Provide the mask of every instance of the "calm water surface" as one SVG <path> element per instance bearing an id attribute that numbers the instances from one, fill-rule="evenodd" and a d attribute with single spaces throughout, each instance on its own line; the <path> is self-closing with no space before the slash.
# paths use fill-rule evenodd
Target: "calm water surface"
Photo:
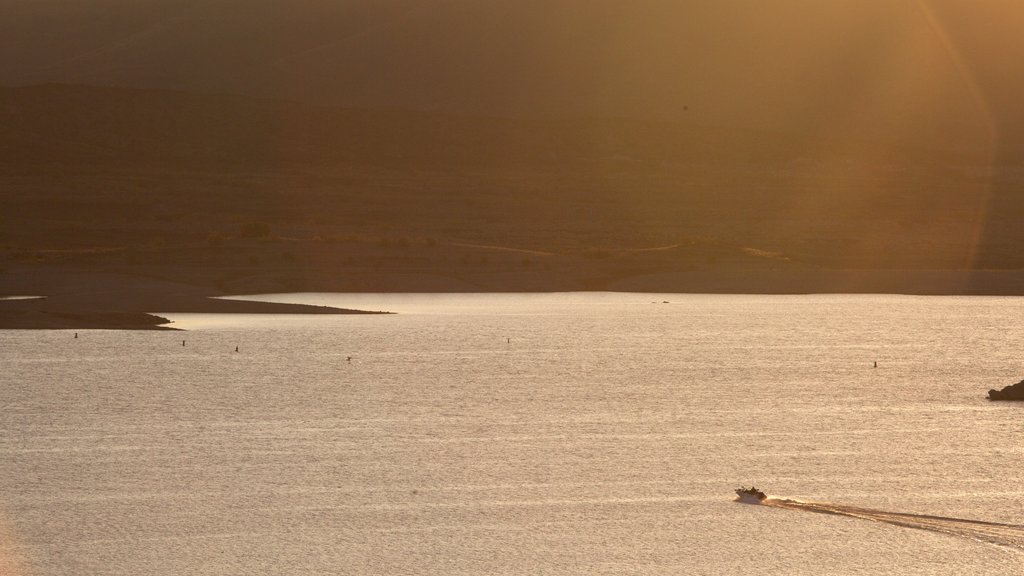
<path id="1" fill-rule="evenodd" d="M 1024 378 L 1024 298 L 857 296 L 714 296 L 587 293 L 531 295 L 289 295 L 268 298 L 398 312 L 387 316 L 244 316 L 170 315 L 183 332 L 59 331 L 0 331 L 0 573 L 40 575 L 467 574 L 1019 574 L 1024 561 L 1024 405 L 985 401 L 985 391 Z M 765 507 L 733 503 L 733 487 L 754 482 L 774 497 Z"/>

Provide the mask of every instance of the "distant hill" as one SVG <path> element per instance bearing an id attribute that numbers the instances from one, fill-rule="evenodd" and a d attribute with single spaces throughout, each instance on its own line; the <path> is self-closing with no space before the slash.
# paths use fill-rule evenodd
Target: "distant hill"
<path id="1" fill-rule="evenodd" d="M 704 126 L 677 121 L 577 118 L 523 119 L 406 111 L 357 110 L 237 96 L 199 95 L 176 91 L 49 85 L 0 89 L 0 199 L 8 243 L 15 247 L 120 246 L 158 241 L 183 234 L 197 242 L 211 234 L 234 235 L 246 222 L 268 222 L 277 234 L 300 237 L 425 237 L 472 244 L 602 253 L 667 246 L 698 241 L 709 246 L 745 247 L 817 265 L 926 267 L 1017 266 L 1021 233 L 1012 224 L 1019 202 L 1011 192 L 1021 177 L 1007 168 L 993 174 L 985 150 L 927 142 L 849 136 L 827 146 L 814 132 Z"/>
<path id="2" fill-rule="evenodd" d="M 8 267 L 29 266 L 21 277 L 31 281 L 40 265 L 191 280 L 227 290 L 342 289 L 597 289 L 616 286 L 743 291 L 765 272 L 790 278 L 766 283 L 766 289 L 859 290 L 855 275 L 817 274 L 821 270 L 1024 269 L 1024 198 L 1024 34 L 1024 6 L 1015 0 L 779 0 L 663 1 L 659 0 L 6 0 L 0 16 L 0 280 Z M 866 283 L 878 290 L 969 291 L 958 279 L 933 287 L 921 282 Z M 1013 284 L 990 293 L 1016 293 Z"/>
<path id="3" fill-rule="evenodd" d="M 373 165 L 413 168 L 464 166 L 544 166 L 561 169 L 575 167 L 758 165 L 817 160 L 840 160 L 870 163 L 932 165 L 985 161 L 984 153 L 963 147 L 961 142 L 933 142 L 848 134 L 839 145 L 828 147 L 811 131 L 710 126 L 691 122 L 597 118 L 509 118 L 409 111 L 360 110 L 236 96 L 191 94 L 186 92 L 50 84 L 26 87 L 0 87 L 0 120 L 5 128 L 0 134 L 0 163 L 15 167 L 87 164 L 95 167 L 140 165 L 169 168 L 200 167 L 264 171 L 292 167 L 333 167 Z"/>
<path id="4" fill-rule="evenodd" d="M 784 0 L 767 5 L 756 0 L 721 0 L 702 2 L 584 0 L 142 0 L 8 0 L 0 24 L 0 84 L 25 85 L 54 82 L 240 94 L 363 109 L 391 109 L 524 118 L 564 117 L 678 120 L 708 126 L 817 131 L 821 139 L 854 136 L 973 142 L 995 123 L 1015 131 L 1000 130 L 1001 141 L 1015 140 L 1022 115 L 1017 104 L 1024 95 L 1024 41 L 1018 33 L 1024 9 L 1008 0 L 978 4 L 969 0 L 901 2 L 886 0 Z"/>

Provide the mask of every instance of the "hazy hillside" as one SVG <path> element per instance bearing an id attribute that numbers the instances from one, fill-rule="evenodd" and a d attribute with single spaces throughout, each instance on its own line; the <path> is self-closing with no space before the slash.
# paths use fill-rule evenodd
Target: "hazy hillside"
<path id="1" fill-rule="evenodd" d="M 447 271 L 454 278 L 488 269 L 488 288 L 501 289 L 505 273 L 564 274 L 575 281 L 536 285 L 604 287 L 610 279 L 654 272 L 715 272 L 732 267 L 931 268 L 1023 268 L 1024 115 L 1018 104 L 1024 96 L 1024 9 L 1013 2 L 846 0 L 719 1 L 473 0 L 8 0 L 0 20 L 0 206 L 0 244 L 6 262 L 166 268 L 176 262 L 182 275 L 206 266 L 205 281 L 257 276 L 277 269 L 357 270 L 356 278 L 383 271 Z"/>
<path id="2" fill-rule="evenodd" d="M 1024 43 L 1016 31 L 1024 10 L 1010 2 L 986 2 L 983 10 L 964 0 L 933 3 L 880 0 L 784 0 L 767 6 L 754 0 L 721 0 L 702 2 L 583 0 L 294 0 L 8 0 L 0 26 L 0 84 L 19 85 L 53 82 L 166 88 L 275 97 L 361 108 L 385 108 L 528 117 L 543 116 L 679 118 L 703 124 L 817 130 L 830 140 L 832 131 L 953 139 L 983 130 L 989 114 L 1018 117 Z"/>
<path id="3" fill-rule="evenodd" d="M 703 125 L 695 122 L 597 118 L 513 118 L 402 111 L 365 110 L 309 105 L 277 100 L 192 94 L 183 92 L 62 85 L 43 85 L 17 88 L 0 87 L 0 117 L 6 129 L 0 134 L 0 162 L 12 168 L 85 163 L 96 166 L 142 165 L 175 168 L 190 166 L 268 170 L 298 166 L 383 165 L 405 167 L 496 166 L 600 167 L 606 165 L 647 165 L 657 170 L 666 165 L 695 166 L 783 163 L 805 160 L 844 160 L 865 163 L 936 165 L 985 162 L 984 151 L 963 147 L 963 143 L 848 134 L 838 146 L 821 147 L 815 133 L 796 129 L 762 129 Z"/>
<path id="4" fill-rule="evenodd" d="M 294 237 L 428 238 L 539 250 L 600 251 L 662 247 L 693 241 L 780 253 L 792 260 L 828 266 L 962 267 L 976 265 L 983 255 L 988 265 L 1016 265 L 1015 227 L 999 234 L 989 245 L 1007 245 L 995 256 L 977 250 L 980 233 L 1018 212 L 987 213 L 996 181 L 1012 187 L 1018 178 L 1011 172 L 990 173 L 985 154 L 892 140 L 847 138 L 842 148 L 820 147 L 804 132 L 712 128 L 679 122 L 576 119 L 522 120 L 411 112 L 362 111 L 229 96 L 205 96 L 177 92 L 48 85 L 0 89 L 0 167 L 4 168 L 0 189 L 8 246 L 18 249 L 143 245 L 176 237 L 201 244 L 211 235 L 235 236 L 243 224 L 259 221 L 271 224 L 276 233 Z"/>

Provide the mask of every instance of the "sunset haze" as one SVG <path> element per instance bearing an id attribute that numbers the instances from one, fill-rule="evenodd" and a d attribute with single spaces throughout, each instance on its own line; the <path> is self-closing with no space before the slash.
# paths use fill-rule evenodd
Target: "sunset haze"
<path id="1" fill-rule="evenodd" d="M 1024 94 L 1023 8 L 1009 2 L 843 0 L 760 2 L 469 1 L 54 1 L 8 2 L 0 27 L 0 88 L 5 210 L 4 234 L 9 262 L 117 264 L 129 271 L 155 265 L 179 278 L 232 290 L 283 287 L 418 290 L 446 285 L 479 290 L 651 288 L 669 290 L 1015 292 L 1024 234 L 1016 224 L 1024 206 L 1017 191 L 1024 180 L 1024 117 L 1016 104 Z M 247 240 L 237 231 L 252 221 L 271 226 L 271 242 Z M 899 278 L 899 270 L 947 271 L 939 279 Z M 1004 270 L 996 283 L 976 270 Z"/>

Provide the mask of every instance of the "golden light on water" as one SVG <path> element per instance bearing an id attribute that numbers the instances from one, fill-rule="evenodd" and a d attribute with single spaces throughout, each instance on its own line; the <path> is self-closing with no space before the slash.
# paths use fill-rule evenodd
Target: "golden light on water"
<path id="1" fill-rule="evenodd" d="M 7 576 L 24 576 L 27 574 L 23 569 L 23 560 L 20 553 L 19 546 L 12 531 L 9 527 L 4 516 L 0 513 L 0 575 Z"/>

